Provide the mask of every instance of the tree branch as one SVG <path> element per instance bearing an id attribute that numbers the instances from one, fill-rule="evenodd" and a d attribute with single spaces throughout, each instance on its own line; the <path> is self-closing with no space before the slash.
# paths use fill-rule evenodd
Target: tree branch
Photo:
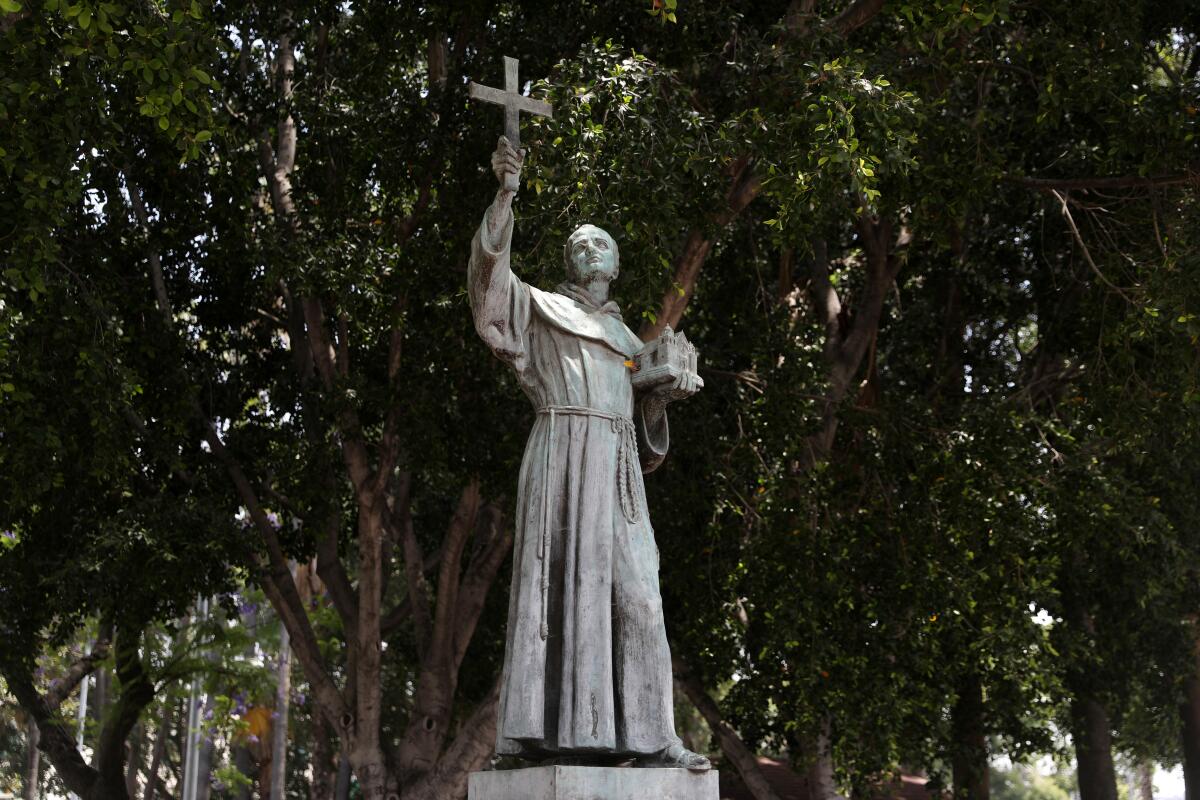
<path id="1" fill-rule="evenodd" d="M 672 660 L 673 671 L 677 682 L 692 703 L 708 723 L 718 741 L 721 750 L 737 770 L 747 788 L 756 800 L 780 800 L 763 773 L 754 754 L 737 733 L 723 718 L 717 704 L 708 694 L 700 680 L 691 670 L 688 664 L 679 655 L 673 655 Z"/>
<path id="2" fill-rule="evenodd" d="M 511 526 L 505 524 L 502 513 L 497 503 L 489 503 L 485 510 L 491 534 L 483 551 L 473 557 L 462 580 L 455 616 L 452 655 L 452 667 L 456 673 L 461 665 L 489 593 L 499 570 L 512 546 L 514 536 Z"/>
<path id="3" fill-rule="evenodd" d="M 437 584 L 437 599 L 429 651 L 431 660 L 439 663 L 450 655 L 454 637 L 454 624 L 460 587 L 460 577 L 462 553 L 469 535 L 475 524 L 480 508 L 480 491 L 478 479 L 472 479 L 463 490 L 448 529 Z"/>
<path id="4" fill-rule="evenodd" d="M 268 566 L 264 566 L 253 553 L 247 552 L 246 557 L 249 566 L 259 577 L 264 592 L 289 633 L 291 645 L 330 723 L 339 731 L 345 726 L 348 715 L 348 707 L 325 667 L 316 636 L 298 592 L 278 535 L 261 505 L 254 489 L 238 462 L 228 450 L 211 422 L 203 418 L 206 425 L 205 439 L 214 455 L 225 467 L 253 523 L 263 538 L 268 555 Z"/>
<path id="5" fill-rule="evenodd" d="M 1088 248 L 1082 237 L 1070 211 L 1065 195 L 1053 189 L 1051 193 L 1059 201 L 1063 217 L 1066 221 L 1074 239 L 1081 249 L 1085 260 L 1093 272 L 1102 283 L 1107 286 L 1132 305 L 1137 305 L 1124 291 L 1112 283 L 1101 271 L 1094 261 Z"/>
<path id="6" fill-rule="evenodd" d="M 108 657 L 110 649 L 110 639 L 106 636 L 101 636 L 96 642 L 91 653 L 79 659 L 72 664 L 64 675 L 52 681 L 45 695 L 45 703 L 50 710 L 57 711 L 65 700 L 70 695 L 83 679 L 93 672 L 99 663 Z"/>
<path id="7" fill-rule="evenodd" d="M 676 261 L 672 285 L 664 293 L 656 320 L 643 325 L 639 335 L 646 342 L 658 337 L 666 326 L 678 327 L 681 317 L 693 294 L 699 273 L 715 242 L 716 235 L 745 209 L 761 191 L 762 183 L 752 172 L 753 161 L 748 157 L 742 157 L 733 163 L 731 183 L 724 208 L 707 221 L 715 232 L 711 233 L 703 226 L 695 227 L 689 232 L 682 251 Z"/>
<path id="8" fill-rule="evenodd" d="M 382 631 L 386 636 L 403 622 L 413 616 L 413 604 L 411 596 L 406 595 L 385 617 L 381 624 Z M 426 576 L 441 563 L 442 551 L 440 548 L 433 553 L 424 557 L 421 567 L 422 591 L 427 590 Z M 423 629 L 427 640 L 428 629 L 431 624 L 431 619 L 427 618 Z M 398 527 L 393 519 L 392 524 L 391 535 L 395 536 Z M 411 531 L 411 519 L 408 526 Z"/>
<path id="9" fill-rule="evenodd" d="M 0 668 L 10 691 L 24 710 L 36 721 L 40 734 L 38 746 L 47 756 L 65 785 L 72 792 L 81 797 L 87 797 L 101 774 L 85 762 L 77 747 L 72 733 L 66 728 L 56 710 L 49 707 L 44 698 L 36 689 L 27 663 L 16 664 L 6 660 Z"/>
<path id="10" fill-rule="evenodd" d="M 827 337 L 824 350 L 830 383 L 825 399 L 821 429 L 807 437 L 804 453 L 796 464 L 798 471 L 804 472 L 826 458 L 831 451 L 838 424 L 838 407 L 849 394 L 855 378 L 877 335 L 885 300 L 903 262 L 902 256 L 912 239 L 910 232 L 903 227 L 892 247 L 890 222 L 865 213 L 858 220 L 860 238 L 865 254 L 867 279 L 851 317 L 836 296 L 828 295 L 833 286 L 824 287 L 823 282 L 828 280 L 827 269 L 819 259 L 814 259 L 813 289 L 818 312 L 826 326 Z"/>
<path id="11" fill-rule="evenodd" d="M 173 316 L 168 296 L 166 290 L 160 255 L 156 249 L 147 245 L 147 256 L 151 270 L 152 283 L 158 309 L 169 327 L 173 325 Z M 131 202 L 141 233 L 149 240 L 150 232 L 148 215 L 143 199 L 141 191 L 137 184 L 127 175 L 126 180 L 126 185 L 129 192 Z"/>
<path id="12" fill-rule="evenodd" d="M 352 653 L 357 641 L 357 603 L 354 591 L 339 554 L 340 512 L 335 502 L 321 524 L 316 538 L 317 556 L 317 572 L 327 589 L 333 604 L 341 620 L 347 639 L 348 650 Z M 286 282 L 280 281 L 280 289 L 288 312 L 287 317 L 290 346 L 302 393 L 310 391 L 315 375 L 315 363 L 306 330 L 303 304 L 294 298 Z M 316 451 L 324 453 L 324 426 L 315 404 L 306 396 L 302 411 L 305 423 L 305 432 Z M 327 494 L 332 497 L 337 490 L 333 473 L 326 469 L 324 481 Z"/>
<path id="13" fill-rule="evenodd" d="M 268 183 L 277 216 L 289 231 L 294 233 L 298 228 L 299 221 L 292 194 L 291 174 L 294 167 L 297 144 L 297 130 L 294 119 L 288 109 L 293 95 L 293 76 L 295 65 L 294 45 L 291 39 L 290 20 L 285 12 L 284 19 L 284 30 L 277 39 L 275 57 L 272 63 L 272 71 L 277 83 L 279 99 L 284 110 L 277 123 L 276 145 L 272 146 L 268 132 L 264 130 L 259 134 L 259 152 L 260 164 Z"/>
<path id="14" fill-rule="evenodd" d="M 814 309 L 820 322 L 826 327 L 826 350 L 840 341 L 841 334 L 838 329 L 842 308 L 841 300 L 830 279 L 828 249 L 824 240 L 813 240 L 813 256 L 810 272 L 810 290 L 813 296 Z"/>
<path id="15" fill-rule="evenodd" d="M 478 479 L 472 479 L 463 490 L 445 537 L 437 587 L 437 600 L 429 643 L 422 658 L 412 716 L 405 730 L 399 754 L 401 770 L 406 774 L 417 775 L 434 768 L 447 733 L 458 676 L 451 662 L 460 579 L 461 556 L 469 534 L 474 527 L 480 508 L 480 495 Z"/>
<path id="16" fill-rule="evenodd" d="M 376 481 L 381 490 L 387 482 L 400 457 L 401 444 L 398 431 L 403 409 L 407 407 L 401 400 L 398 388 L 405 333 L 403 322 L 403 314 L 407 304 L 407 295 L 401 294 L 395 298 L 391 311 L 392 318 L 387 366 L 388 390 L 387 400 L 388 406 L 378 448 L 378 467 L 376 473 Z"/>
<path id="17" fill-rule="evenodd" d="M 829 22 L 828 26 L 843 36 L 847 36 L 851 33 L 864 25 L 880 12 L 885 4 L 885 0 L 856 0 Z"/>
<path id="18" fill-rule="evenodd" d="M 235 457 L 227 449 L 217 430 L 194 396 L 191 400 L 191 412 L 203 426 L 205 439 L 211 452 L 225 467 L 255 526 L 263 538 L 269 558 L 270 570 L 265 569 L 255 554 L 249 551 L 245 553 L 247 565 L 262 577 L 263 589 L 290 633 L 293 647 L 318 698 L 334 726 L 340 729 L 347 715 L 345 703 L 323 664 L 316 638 L 298 593 L 279 539 L 261 504 L 251 483 Z M 155 248 L 146 248 L 157 304 L 166 330 L 174 332 L 174 320 L 163 277 L 161 260 Z M 148 234 L 148 215 L 138 188 L 128 177 L 126 181 L 140 228 Z"/>
<path id="19" fill-rule="evenodd" d="M 342 398 L 342 408 L 338 425 L 341 435 L 341 446 L 344 462 L 355 490 L 355 495 L 361 504 L 371 505 L 375 500 L 366 494 L 374 492 L 373 473 L 358 416 L 348 398 Z M 330 392 L 335 388 L 339 373 L 335 359 L 335 352 L 325 327 L 325 316 L 320 300 L 307 296 L 302 302 L 310 346 L 318 374 L 325 389 Z"/>
<path id="20" fill-rule="evenodd" d="M 785 30 L 789 36 L 799 36 L 806 33 L 816 4 L 816 0 L 792 0 L 789 5 L 784 17 Z"/>
<path id="21" fill-rule="evenodd" d="M 342 621 L 348 648 L 357 647 L 357 626 L 358 612 L 356 595 L 340 557 L 338 550 L 338 535 L 341 527 L 340 510 L 335 506 L 323 522 L 316 538 L 317 573 L 328 591 L 331 600 Z"/>
<path id="22" fill-rule="evenodd" d="M 1192 165 L 1186 172 L 1151 176 L 1124 175 L 1126 176 L 1043 178 L 1020 176 L 1002 176 L 1003 181 L 1046 192 L 1072 190 L 1095 190 L 1129 188 L 1147 188 L 1161 186 L 1189 184 L 1200 185 L 1200 165 Z"/>
<path id="23" fill-rule="evenodd" d="M 406 473 L 401 481 L 401 490 L 391 517 L 394 538 L 398 538 L 402 548 L 409 602 L 411 607 L 419 659 L 424 661 L 431 637 L 432 611 L 429 602 L 429 587 L 423 569 L 424 557 L 413 528 L 410 504 L 410 486 L 411 476 Z"/>
<path id="24" fill-rule="evenodd" d="M 849 374 L 851 366 L 856 368 L 877 327 L 884 299 L 891 282 L 888 266 L 888 246 L 890 241 L 891 223 L 865 213 L 859 217 L 859 232 L 866 259 L 867 280 L 844 339 L 837 349 L 834 365 L 835 369 Z"/>

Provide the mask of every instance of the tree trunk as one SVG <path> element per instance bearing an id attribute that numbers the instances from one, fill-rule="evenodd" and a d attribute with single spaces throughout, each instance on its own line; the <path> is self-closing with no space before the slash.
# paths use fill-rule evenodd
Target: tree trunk
<path id="1" fill-rule="evenodd" d="M 1073 702 L 1074 735 L 1077 763 L 1080 800 L 1118 800 L 1117 786 L 1111 746 L 1111 728 L 1106 708 L 1094 696 L 1076 696 Z"/>
<path id="2" fill-rule="evenodd" d="M 822 718 L 820 730 L 810 746 L 806 748 L 807 766 L 805 775 L 809 800 L 844 800 L 837 789 L 834 776 L 834 765 L 832 753 L 832 726 L 830 718 L 827 716 Z"/>
<path id="3" fill-rule="evenodd" d="M 346 756 L 342 755 L 339 759 L 334 795 L 334 800 L 349 800 L 352 772 L 350 761 Z"/>
<path id="4" fill-rule="evenodd" d="M 309 800 L 333 800 L 338 766 L 335 760 L 336 752 L 333 745 L 331 732 L 320 716 L 316 714 L 312 721 L 312 756 L 311 761 L 312 775 L 309 791 Z"/>
<path id="5" fill-rule="evenodd" d="M 110 676 L 107 667 L 99 666 L 94 674 L 94 688 L 91 703 L 91 713 L 94 720 L 99 721 L 103 719 L 109 702 L 110 686 Z"/>
<path id="6" fill-rule="evenodd" d="M 104 720 L 94 750 L 93 767 L 84 760 L 77 744 L 59 713 L 61 697 L 49 697 L 37 689 L 31 669 L 13 668 L 12 662 L 5 662 L 3 676 L 11 692 L 26 714 L 37 723 L 39 748 L 43 751 L 68 790 L 86 800 L 127 800 L 125 767 L 126 741 L 143 710 L 153 699 L 154 687 L 146 674 L 140 658 L 141 633 L 118 630 L 114 643 L 115 662 L 121 689 Z M 86 706 L 82 693 L 87 683 L 81 685 L 80 707 Z M 79 672 L 80 679 L 87 672 Z"/>
<path id="7" fill-rule="evenodd" d="M 959 694 L 952 711 L 953 745 L 952 767 L 954 796 L 957 800 L 988 800 L 990 792 L 984 704 L 982 683 L 978 674 L 973 672 L 965 677 L 959 688 Z"/>
<path id="8" fill-rule="evenodd" d="M 23 800 L 36 800 L 39 796 L 40 770 L 40 754 L 39 747 L 40 733 L 36 721 L 31 718 L 27 724 L 27 749 L 26 766 L 22 796 Z"/>
<path id="9" fill-rule="evenodd" d="M 255 761 L 249 748 L 243 744 L 238 744 L 233 751 L 233 765 L 246 779 L 245 783 L 240 783 L 233 793 L 234 800 L 250 800 L 252 790 L 256 773 Z"/>
<path id="10" fill-rule="evenodd" d="M 169 703 L 164 703 L 163 711 L 156 734 L 143 795 L 143 800 L 154 800 L 157 784 L 159 771 L 164 758 L 166 747 L 170 737 L 174 714 L 174 707 Z"/>
<path id="11" fill-rule="evenodd" d="M 1136 772 L 1136 794 L 1137 800 L 1154 800 L 1153 784 L 1153 780 L 1155 769 L 1155 765 L 1153 761 L 1148 759 L 1143 759 L 1138 762 Z"/>
<path id="12" fill-rule="evenodd" d="M 126 791 L 130 798 L 136 797 L 138 793 L 138 776 L 142 766 L 142 752 L 146 735 L 145 725 L 139 721 L 129 742 L 129 751 L 126 770 Z"/>
<path id="13" fill-rule="evenodd" d="M 281 627 L 280 639 L 275 712 L 272 728 L 270 786 L 269 800 L 283 800 L 285 794 L 287 746 L 288 742 L 288 718 L 290 702 L 290 687 L 291 653 L 289 636 L 286 627 Z"/>
<path id="14" fill-rule="evenodd" d="M 1185 800 L 1200 800 L 1200 644 L 1198 644 L 1194 671 L 1185 681 L 1185 700 L 1180 706 L 1182 725 L 1183 770 L 1185 786 Z"/>

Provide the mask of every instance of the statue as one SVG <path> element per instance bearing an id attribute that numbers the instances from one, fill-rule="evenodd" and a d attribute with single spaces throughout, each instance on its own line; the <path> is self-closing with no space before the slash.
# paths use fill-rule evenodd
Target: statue
<path id="1" fill-rule="evenodd" d="M 563 250 L 568 279 L 550 293 L 521 282 L 510 270 L 511 210 L 524 155 L 503 135 L 491 160 L 500 187 L 473 240 L 469 271 L 469 298 L 476 328 L 490 350 L 513 369 L 537 412 L 520 471 L 508 633 L 499 710 L 497 752 L 556 764 L 609 765 L 632 759 L 637 766 L 710 770 L 709 759 L 685 749 L 674 730 L 671 664 L 658 581 L 659 557 L 648 515 L 642 475 L 661 464 L 668 450 L 667 404 L 694 394 L 703 385 L 696 372 L 696 351 L 684 337 L 669 330 L 647 346 L 624 324 L 617 304 L 609 300 L 609 286 L 619 273 L 618 245 L 606 231 L 586 224 L 570 235 Z"/>

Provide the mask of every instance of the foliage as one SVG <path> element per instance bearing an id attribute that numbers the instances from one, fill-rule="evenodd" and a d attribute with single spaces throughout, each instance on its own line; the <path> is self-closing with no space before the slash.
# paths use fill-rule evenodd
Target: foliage
<path id="1" fill-rule="evenodd" d="M 543 289 L 561 281 L 561 240 L 581 221 L 596 221 L 616 236 L 623 259 L 616 297 L 633 328 L 662 322 L 665 296 L 688 301 L 683 325 L 702 353 L 705 392 L 672 410 L 672 456 L 648 481 L 673 651 L 698 673 L 744 741 L 807 766 L 820 731 L 829 730 L 840 782 L 861 791 L 901 765 L 922 765 L 943 781 L 957 759 L 979 755 L 963 730 L 1016 759 L 1053 749 L 1079 697 L 1102 698 L 1123 751 L 1168 762 L 1178 757 L 1177 707 L 1188 666 L 1200 552 L 1195 511 L 1200 293 L 1195 172 L 1200 19 L 1190 3 L 888 2 L 860 21 L 847 14 L 872 3 L 289 4 L 278 9 L 222 4 L 1 1 L 0 443 L 0 516 L 0 663 L 23 671 L 108 624 L 142 637 L 158 693 L 143 722 L 178 702 L 177 670 L 171 629 L 198 596 L 252 597 L 247 581 L 270 589 L 275 560 L 322 563 L 315 599 L 302 608 L 331 685 L 345 691 L 357 663 L 329 558 L 359 587 L 373 512 L 405 519 L 420 553 L 435 565 L 464 488 L 479 479 L 481 505 L 510 510 L 530 416 L 526 397 L 477 340 L 464 302 L 467 245 L 493 189 L 486 163 L 499 126 L 494 109 L 466 102 L 466 78 L 495 85 L 500 54 L 518 55 L 532 93 L 553 103 L 554 119 L 524 119 L 525 185 L 516 202 L 518 273 Z M 425 648 L 412 599 L 445 597 L 440 583 L 414 592 L 400 527 L 378 532 L 381 606 L 400 620 L 383 632 L 381 742 L 397 745 L 421 719 Z M 227 607 L 209 680 L 222 780 L 230 786 L 243 706 L 266 703 L 276 622 L 252 632 Z M 504 578 L 483 606 L 445 714 L 457 732 L 485 701 L 501 659 Z M 298 669 L 292 761 L 336 767 L 337 731 L 320 708 L 318 678 Z M 364 502 L 345 449 L 360 438 L 383 473 L 378 506 Z M 317 375 L 306 333 L 322 329 L 344 373 Z M 1007 775 L 996 792 L 1056 797 L 1063 788 Z M 242 471 L 263 513 L 258 521 L 232 467 Z M 838 346 L 860 336 L 862 352 L 847 361 Z M 483 523 L 465 550 L 486 552 Z"/>

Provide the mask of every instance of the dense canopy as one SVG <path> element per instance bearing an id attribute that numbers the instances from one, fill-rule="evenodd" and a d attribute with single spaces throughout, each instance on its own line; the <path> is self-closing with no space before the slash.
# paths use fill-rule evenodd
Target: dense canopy
<path id="1" fill-rule="evenodd" d="M 463 798 L 468 774 L 491 761 L 518 465 L 533 413 L 512 377 L 476 337 L 465 298 L 470 238 L 496 187 L 487 162 L 502 125 L 498 109 L 468 100 L 467 80 L 501 86 L 501 55 L 519 57 L 526 92 L 553 105 L 553 119 L 522 117 L 526 164 L 516 208 L 515 270 L 543 289 L 562 279 L 562 241 L 582 221 L 610 230 L 622 253 L 615 300 L 647 341 L 671 324 L 699 346 L 705 391 L 672 409 L 672 454 L 646 482 L 658 544 L 681 731 L 761 800 L 776 797 L 754 754 L 777 755 L 804 777 L 811 800 L 881 792 L 904 769 L 973 800 L 989 796 L 989 760 L 1075 751 L 1081 800 L 1117 800 L 1117 763 L 1183 765 L 1190 800 L 1200 798 L 1200 191 L 1200 5 L 1188 0 L 893 0 L 486 2 L 451 3 L 0 0 L 0 690 L 0 790 L 72 792 L 83 798 L 260 796 Z"/>

